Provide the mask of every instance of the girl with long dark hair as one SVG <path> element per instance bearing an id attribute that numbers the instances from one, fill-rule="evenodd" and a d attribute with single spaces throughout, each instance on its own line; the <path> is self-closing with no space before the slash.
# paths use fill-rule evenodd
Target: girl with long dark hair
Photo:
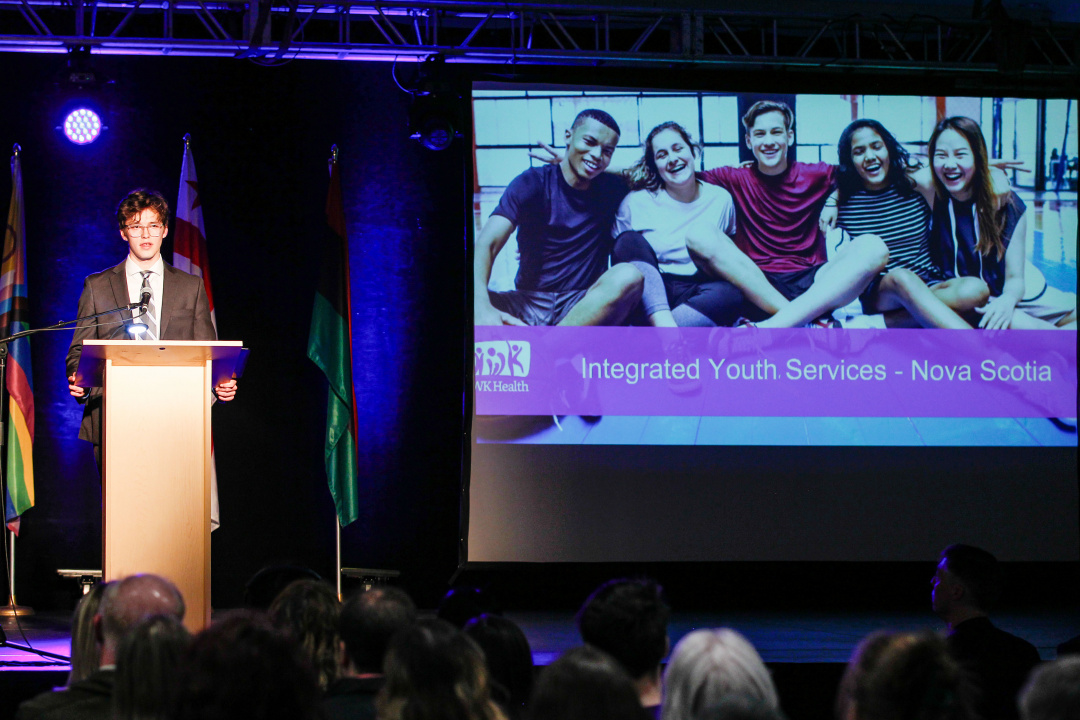
<path id="1" fill-rule="evenodd" d="M 882 238 L 889 250 L 889 259 L 885 269 L 860 296 L 865 313 L 886 313 L 887 326 L 910 324 L 905 313 L 893 312 L 905 310 L 920 326 L 959 329 L 972 327 L 962 316 L 986 302 L 989 293 L 984 282 L 972 277 L 954 277 L 947 280 L 929 254 L 930 223 L 934 201 L 934 190 L 929 170 L 910 158 L 909 154 L 879 121 L 859 118 L 843 131 L 838 142 L 838 225 L 852 237 L 870 233 Z"/>
<path id="2" fill-rule="evenodd" d="M 981 316 L 979 327 L 990 329 L 1011 328 L 1040 329 L 1076 326 L 1076 295 L 1047 287 L 1044 279 L 1037 287 L 1027 287 L 1026 231 L 1027 227 L 1026 204 L 1013 192 L 1001 208 L 996 207 L 986 144 L 978 123 L 969 118 L 957 116 L 944 119 L 936 126 L 929 143 L 935 183 L 940 201 L 934 208 L 931 253 L 947 278 L 977 277 L 988 285 L 989 301 L 975 310 Z"/>

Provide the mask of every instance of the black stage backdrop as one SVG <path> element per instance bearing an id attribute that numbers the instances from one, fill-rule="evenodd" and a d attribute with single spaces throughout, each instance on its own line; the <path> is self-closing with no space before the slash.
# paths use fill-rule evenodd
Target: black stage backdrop
<path id="1" fill-rule="evenodd" d="M 67 58 L 61 55 L 0 54 L 0 149 L 21 143 L 25 194 L 31 326 L 73 319 L 84 276 L 122 261 L 125 251 L 113 220 L 116 203 L 132 187 L 153 186 L 176 203 L 185 132 L 191 134 L 207 233 L 219 336 L 244 341 L 252 353 L 237 401 L 213 408 L 222 526 L 212 537 L 214 607 L 239 606 L 245 581 L 266 564 L 300 564 L 333 578 L 335 520 L 322 463 L 326 383 L 305 352 L 318 268 L 317 240 L 323 225 L 331 144 L 339 145 L 351 253 L 352 301 L 361 478 L 360 518 L 343 531 L 344 565 L 400 569 L 405 586 L 424 604 L 433 604 L 457 565 L 456 533 L 461 454 L 465 196 L 463 143 L 436 154 L 407 138 L 409 96 L 394 86 L 390 64 L 297 62 L 270 68 L 235 59 L 93 57 L 93 67 L 113 81 L 99 95 L 108 130 L 90 147 L 72 146 L 57 128 L 64 103 L 73 96 L 55 85 Z M 100 568 L 100 487 L 89 444 L 76 439 L 81 410 L 67 393 L 63 361 L 71 332 L 41 334 L 31 340 L 36 414 L 35 470 L 36 506 L 25 514 L 16 552 L 18 601 L 42 609 L 71 607 L 75 585 L 56 576 L 57 568 Z M 0 174 L 0 192 L 6 209 L 11 179 Z M 171 260 L 170 237 L 162 254 Z"/>
<path id="2" fill-rule="evenodd" d="M 395 85 L 389 63 L 294 62 L 274 68 L 228 59 L 93 56 L 93 67 L 113 81 L 97 93 L 108 129 L 97 143 L 81 149 L 65 141 L 57 127 L 73 93 L 58 88 L 64 55 L 0 54 L 0 155 L 18 142 L 23 149 L 31 326 L 73 318 L 84 276 L 122 261 L 125 251 L 114 222 L 114 205 L 132 187 L 154 186 L 176 202 L 185 133 L 191 133 L 207 232 L 219 335 L 243 341 L 253 351 L 235 403 L 213 408 L 223 527 L 212 535 L 214 608 L 240 606 L 245 582 L 260 568 L 280 563 L 308 566 L 333 579 L 335 516 L 322 465 L 326 383 L 305 352 L 318 269 L 316 245 L 324 219 L 330 145 L 339 145 L 351 257 L 354 369 L 359 415 L 360 519 L 342 532 L 344 565 L 401 570 L 401 583 L 422 606 L 434 606 L 457 567 L 462 458 L 466 266 L 468 144 L 458 139 L 449 151 L 434 154 L 408 138 L 409 96 Z M 935 557 L 920 563 L 624 563 L 475 566 L 465 578 L 518 608 L 575 607 L 601 579 L 650 572 L 664 583 L 675 606 L 684 609 L 926 609 Z M 67 393 L 63 364 L 71 331 L 42 334 L 31 340 L 36 406 L 35 478 L 37 505 L 24 516 L 17 552 L 17 599 L 40 610 L 72 608 L 78 588 L 55 575 L 58 568 L 100 568 L 100 487 L 89 444 L 76 439 L 81 410 Z M 1011 563 L 1007 605 L 1075 607 L 1080 591 L 1076 563 Z M 514 68 L 548 83 L 554 71 L 577 82 L 711 87 L 716 72 L 682 73 L 560 68 Z M 722 74 L 732 91 L 828 91 L 835 77 L 764 73 Z M 963 94 L 949 77 L 867 78 L 859 84 L 863 92 Z M 1041 89 L 1008 87 L 1008 77 L 995 76 L 1005 97 Z M 9 174 L 0 172 L 0 209 L 10 196 Z M 1076 477 L 1074 454 L 1060 476 Z M 414 69 L 402 64 L 397 73 L 411 78 Z M 1042 89 L 1056 96 L 1066 91 L 1056 85 Z"/>

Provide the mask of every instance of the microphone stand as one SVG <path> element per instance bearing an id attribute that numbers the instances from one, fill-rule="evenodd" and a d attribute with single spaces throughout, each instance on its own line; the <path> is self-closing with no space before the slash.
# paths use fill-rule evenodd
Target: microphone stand
<path id="1" fill-rule="evenodd" d="M 140 310 L 139 316 L 146 312 L 146 305 L 137 301 L 128 305 L 97 313 L 80 317 L 72 320 L 59 322 L 49 326 L 25 330 L 0 339 L 0 346 L 6 347 L 7 344 L 15 340 L 42 332 L 54 330 L 62 329 L 83 321 L 105 316 L 125 310 Z M 120 320 L 118 324 L 126 321 Z"/>
<path id="2" fill-rule="evenodd" d="M 46 331 L 63 329 L 84 321 L 117 313 L 123 310 L 140 310 L 139 316 L 146 312 L 146 305 L 142 303 L 133 303 L 114 309 L 84 316 L 68 321 L 62 321 L 49 326 L 24 330 L 0 339 L 0 408 L 0 451 L 6 451 L 6 436 L 5 417 L 7 388 L 6 367 L 9 344 L 18 339 Z M 14 535 L 5 529 L 6 537 L 10 538 L 9 556 L 5 558 L 9 591 L 7 604 L 0 607 L 0 616 L 14 617 L 17 624 L 19 616 L 34 615 L 33 608 L 17 606 L 15 591 L 15 566 Z M 0 647 L 10 647 L 65 661 L 71 658 L 32 648 L 16 645 L 8 642 L 2 628 L 0 628 Z M 7 499 L 7 481 L 4 464 L 0 462 L 0 489 L 3 493 L 3 497 Z M 121 318 L 120 323 L 127 322 Z"/>

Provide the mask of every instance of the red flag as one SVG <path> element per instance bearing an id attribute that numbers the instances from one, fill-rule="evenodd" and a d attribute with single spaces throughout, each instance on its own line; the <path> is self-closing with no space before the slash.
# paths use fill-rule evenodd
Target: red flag
<path id="1" fill-rule="evenodd" d="M 190 136 L 185 136 L 185 148 L 181 173 L 179 195 L 176 210 L 176 216 L 173 257 L 173 264 L 176 268 L 202 278 L 204 283 L 214 325 L 216 332 L 216 318 L 214 314 L 214 304 L 210 278 L 205 230 L 194 162 L 189 143 Z"/>
<path id="2" fill-rule="evenodd" d="M 211 313 L 211 319 L 216 329 L 213 295 L 211 287 L 205 230 L 195 168 L 190 146 L 190 135 L 184 135 L 185 146 L 176 211 L 173 253 L 173 265 L 178 269 L 203 279 Z M 219 525 L 219 513 L 216 465 L 211 443 L 211 528 L 216 529 Z"/>

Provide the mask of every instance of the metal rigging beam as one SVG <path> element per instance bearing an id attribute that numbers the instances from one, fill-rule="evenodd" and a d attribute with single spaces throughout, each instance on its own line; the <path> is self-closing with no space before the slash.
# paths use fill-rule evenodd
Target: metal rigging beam
<path id="1" fill-rule="evenodd" d="M 804 67 L 825 69 L 934 70 L 972 76 L 1003 71 L 1022 77 L 1080 75 L 1080 26 L 1027 20 L 961 21 L 918 15 L 901 17 L 861 15 L 831 16 L 708 10 L 695 11 L 544 4 L 442 1 L 416 2 L 304 2 L 288 0 L 194 2 L 187 0 L 0 0 L 0 51 L 63 52 L 74 46 L 88 47 L 95 53 L 224 56 L 279 61 L 293 58 L 414 61 L 438 55 L 450 62 L 577 65 L 583 64 L 613 67 L 652 66 Z"/>

